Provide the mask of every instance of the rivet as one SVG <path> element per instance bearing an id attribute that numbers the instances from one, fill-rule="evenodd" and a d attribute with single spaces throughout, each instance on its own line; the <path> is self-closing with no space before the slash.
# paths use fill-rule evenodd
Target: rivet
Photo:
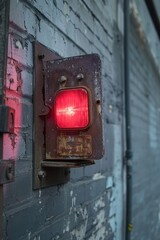
<path id="1" fill-rule="evenodd" d="M 38 173 L 38 177 L 41 179 L 45 178 L 46 174 L 46 172 L 42 170 L 41 169 Z"/>
<path id="2" fill-rule="evenodd" d="M 84 79 L 84 75 L 81 73 L 79 73 L 76 78 L 79 82 L 80 81 L 83 79 Z"/>
<path id="3" fill-rule="evenodd" d="M 61 78 L 57 80 L 61 83 L 63 83 L 67 81 L 67 77 L 63 75 L 60 77 Z"/>

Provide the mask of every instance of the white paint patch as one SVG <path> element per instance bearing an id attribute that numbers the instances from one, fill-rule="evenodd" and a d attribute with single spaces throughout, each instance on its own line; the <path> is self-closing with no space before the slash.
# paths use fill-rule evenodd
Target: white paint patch
<path id="1" fill-rule="evenodd" d="M 15 44 L 15 47 L 19 49 L 23 49 L 23 47 L 21 41 L 17 40 Z"/>
<path id="2" fill-rule="evenodd" d="M 105 221 L 105 210 L 101 210 L 97 215 L 95 220 L 94 220 L 93 224 L 97 226 L 95 228 L 96 230 L 101 229 L 101 228 Z"/>
<path id="3" fill-rule="evenodd" d="M 41 200 L 41 196 L 42 192 L 40 188 L 39 190 L 39 204 L 43 203 L 42 202 Z"/>
<path id="4" fill-rule="evenodd" d="M 104 207 L 105 207 L 105 202 L 102 196 L 95 202 L 94 209 L 96 212 L 100 209 Z"/>
<path id="5" fill-rule="evenodd" d="M 107 179 L 106 183 L 106 187 L 107 189 L 113 187 L 113 177 L 111 176 L 110 175 Z"/>
<path id="6" fill-rule="evenodd" d="M 72 198 L 73 194 L 73 190 L 70 191 L 70 195 Z"/>
<path id="7" fill-rule="evenodd" d="M 93 180 L 97 180 L 104 179 L 106 177 L 100 173 L 95 173 L 97 174 L 94 174 L 92 178 Z"/>
<path id="8" fill-rule="evenodd" d="M 68 232 L 69 232 L 70 228 L 70 221 L 71 220 L 67 219 L 65 227 L 63 230 L 63 233 Z"/>
<path id="9" fill-rule="evenodd" d="M 65 226 L 63 230 L 63 233 L 68 232 L 70 232 L 70 217 L 74 212 L 75 214 L 75 221 L 77 221 L 77 212 L 75 207 L 76 203 L 76 196 L 74 196 L 73 190 L 70 191 L 71 201 L 71 207 L 70 208 L 68 217 L 66 218 L 66 222 Z"/>
<path id="10" fill-rule="evenodd" d="M 76 204 L 76 197 L 73 197 L 72 200 L 72 209 Z"/>
<path id="11" fill-rule="evenodd" d="M 40 240 L 40 236 L 36 236 L 36 238 L 35 236 L 33 240 Z"/>
<path id="12" fill-rule="evenodd" d="M 32 239 L 31 238 L 31 232 L 29 232 L 28 235 L 28 240 Z"/>
<path id="13" fill-rule="evenodd" d="M 83 215 L 82 216 L 83 221 L 84 220 L 82 224 L 77 227 L 77 228 L 72 231 L 71 232 L 71 240 L 73 239 L 80 240 L 84 240 L 86 233 L 87 226 L 88 220 L 88 214 L 86 208 L 85 209 L 81 208 L 80 207 L 79 214 Z"/>
<path id="14" fill-rule="evenodd" d="M 92 236 L 87 240 L 92 240 L 105 239 L 107 232 L 106 225 L 105 210 L 100 210 L 96 217 L 96 218 L 93 223 L 95 225 L 95 229 L 93 233 L 92 232 Z"/>

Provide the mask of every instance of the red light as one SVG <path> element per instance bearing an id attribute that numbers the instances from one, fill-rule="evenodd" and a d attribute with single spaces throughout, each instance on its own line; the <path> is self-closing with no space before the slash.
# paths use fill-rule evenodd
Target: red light
<path id="1" fill-rule="evenodd" d="M 89 94 L 86 88 L 77 88 L 75 89 L 64 89 L 57 92 L 55 100 L 55 113 L 56 123 L 59 129 L 82 129 L 86 128 L 89 124 Z"/>

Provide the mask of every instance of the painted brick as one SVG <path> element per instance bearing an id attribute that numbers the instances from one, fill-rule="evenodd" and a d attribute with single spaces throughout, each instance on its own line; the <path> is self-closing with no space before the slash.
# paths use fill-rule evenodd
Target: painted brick
<path id="1" fill-rule="evenodd" d="M 22 3 L 19 1 L 13 0 L 12 2 L 11 0 L 10 11 L 10 21 L 15 24 L 19 26 L 19 28 L 20 28 L 25 31 L 24 18 L 24 11 L 25 9 L 23 3 Z M 18 11 L 12 11 L 13 8 L 14 10 L 14 8 Z"/>
<path id="2" fill-rule="evenodd" d="M 122 240 L 122 225 L 124 218 L 124 195 L 123 182 L 124 178 L 123 173 L 123 116 L 124 112 L 123 100 L 124 96 L 123 89 L 123 18 L 122 1 L 83 1 L 73 0 L 35 1 L 31 0 L 23 1 L 11 1 L 7 73 L 6 80 L 6 104 L 16 109 L 15 122 L 15 135 L 4 135 L 4 157 L 8 159 L 12 158 L 16 159 L 16 181 L 9 185 L 5 186 L 5 234 L 5 239 L 30 240 L 99 240 Z M 69 182 L 65 185 L 32 191 L 32 185 L 33 141 L 32 137 L 33 125 L 32 87 L 34 79 L 33 40 L 37 40 L 56 52 L 63 57 L 92 53 L 99 53 L 102 63 L 103 111 L 105 153 L 104 158 L 98 161 L 94 165 L 78 169 L 71 169 Z M 159 176 L 159 156 L 160 130 L 158 130 L 158 120 L 160 115 L 159 96 L 159 89 L 158 74 L 153 66 L 154 64 L 145 49 L 145 42 L 137 39 L 133 16 L 131 20 L 130 44 L 131 60 L 131 89 L 132 117 L 134 161 L 134 202 L 133 206 L 134 212 L 133 218 L 135 227 L 134 238 L 147 239 L 147 235 L 153 239 L 159 236 L 160 209 L 158 200 L 159 196 L 158 190 L 160 185 L 156 180 Z M 149 206 L 147 211 L 142 210 L 143 199 Z M 144 220 L 143 225 L 139 223 L 138 219 Z M 152 219 L 150 223 L 145 219 Z M 146 229 L 151 229 L 150 234 Z"/>
<path id="3" fill-rule="evenodd" d="M 70 173 L 70 177 L 71 181 L 74 181 L 75 182 L 79 180 L 83 179 L 84 175 L 84 168 L 80 168 L 80 169 L 75 168 L 74 170 L 74 168 L 69 170 L 72 171 Z"/>
<path id="4" fill-rule="evenodd" d="M 14 35 L 13 33 L 9 35 L 9 40 L 8 53 L 8 57 L 9 57 L 14 60 L 15 60 L 23 65 L 31 67 L 33 66 L 33 48 L 32 44 L 29 40 L 25 39 L 23 34 L 19 33 L 21 34 L 18 35 L 15 33 Z"/>
<path id="5" fill-rule="evenodd" d="M 7 212 L 6 210 L 6 215 L 10 218 L 9 216 L 11 216 L 11 221 L 15 221 L 16 217 L 15 219 L 14 216 L 16 211 L 20 212 L 19 211 L 23 208 L 24 204 L 30 204 L 30 203 L 32 199 L 32 180 L 31 182 L 32 168 L 28 169 L 29 163 L 27 167 L 25 167 L 25 171 L 22 172 L 22 169 L 21 172 L 22 173 L 16 171 L 16 180 L 15 182 L 8 185 L 6 185 L 5 193 L 4 196 L 4 200 L 5 206 L 8 210 Z M 18 164 L 22 167 L 23 165 L 19 163 L 16 163 L 16 168 Z M 11 228 L 14 227 L 11 222 Z M 19 227 L 17 224 L 17 232 L 19 228 Z M 24 215 L 22 219 L 26 219 Z M 17 209 L 17 203 L 19 208 L 18 210 Z M 11 207 L 12 205 L 12 209 L 11 211 Z M 27 222 L 29 220 L 28 218 Z"/>

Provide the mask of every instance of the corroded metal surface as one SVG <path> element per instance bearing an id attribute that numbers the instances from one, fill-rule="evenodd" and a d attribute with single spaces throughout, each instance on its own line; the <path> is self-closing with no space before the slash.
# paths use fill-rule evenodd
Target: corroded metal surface
<path id="1" fill-rule="evenodd" d="M 101 99 L 101 64 L 98 55 L 94 54 L 64 59 L 60 59 L 58 55 L 48 49 L 44 46 L 38 43 L 35 43 L 35 74 L 34 97 L 34 150 L 35 154 L 34 173 L 34 188 L 45 187 L 47 186 L 66 182 L 68 178 L 66 174 L 65 168 L 74 167 L 80 167 L 85 165 L 94 164 L 94 160 L 100 159 L 103 155 L 103 141 L 101 107 L 102 100 Z M 75 131 L 61 130 L 57 128 L 54 118 L 54 103 L 56 92 L 60 89 L 64 89 L 67 87 L 73 88 L 78 87 L 85 87 L 89 90 L 91 98 L 90 99 L 90 125 L 85 129 Z M 46 168 L 44 175 L 43 173 L 43 168 Z"/>
<path id="2" fill-rule="evenodd" d="M 33 135 L 34 143 L 34 162 L 33 169 L 34 177 L 33 188 L 36 189 L 41 187 L 45 187 L 53 185 L 61 184 L 65 183 L 68 179 L 69 176 L 64 168 L 54 169 L 47 169 L 47 174 L 42 178 L 39 173 L 43 171 L 42 166 L 42 161 L 45 160 L 45 137 L 44 139 L 45 130 L 44 132 L 45 127 L 44 123 L 45 115 L 48 114 L 48 109 L 49 108 L 44 105 L 44 95 L 43 88 L 44 90 L 43 73 L 43 61 L 46 60 L 57 59 L 59 56 L 53 52 L 49 50 L 44 46 L 36 41 L 34 50 L 35 60 L 35 71 L 34 94 L 34 137 Z"/>
<path id="3" fill-rule="evenodd" d="M 102 124 L 101 107 L 102 103 L 101 82 L 101 63 L 98 54 L 90 54 L 87 55 L 49 61 L 44 61 L 45 70 L 44 75 L 45 73 L 45 105 L 51 109 L 50 113 L 46 117 L 46 133 L 45 137 L 46 149 L 46 160 L 74 160 L 94 160 L 101 159 L 103 155 L 103 143 Z M 61 89 L 70 88 L 75 88 L 78 87 L 85 87 L 89 89 L 90 95 L 90 115 L 91 123 L 87 129 L 75 131 L 62 130 L 58 129 L 55 123 L 54 118 L 54 103 L 56 92 Z"/>
<path id="4" fill-rule="evenodd" d="M 76 136 L 74 135 L 61 135 L 57 137 L 57 154 L 60 156 L 67 156 L 82 157 L 89 157 L 92 153 L 92 137 L 89 135 Z"/>

